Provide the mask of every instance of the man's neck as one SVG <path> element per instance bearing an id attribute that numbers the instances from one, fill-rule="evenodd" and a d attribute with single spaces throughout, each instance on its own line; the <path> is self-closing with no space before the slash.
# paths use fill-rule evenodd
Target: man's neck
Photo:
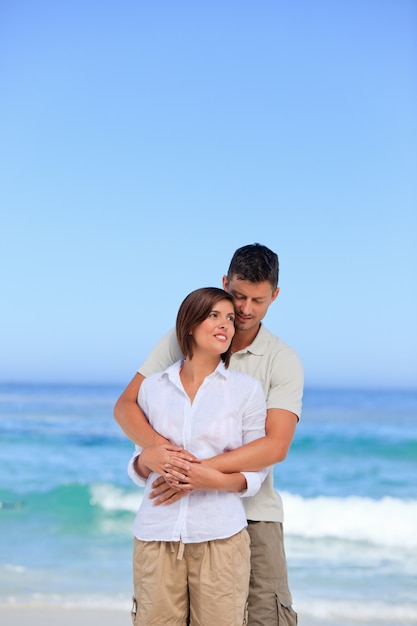
<path id="1" fill-rule="evenodd" d="M 237 352 L 246 348 L 253 342 L 259 331 L 261 325 L 260 323 L 258 327 L 247 331 L 243 330 L 236 330 L 232 342 L 232 353 Z"/>

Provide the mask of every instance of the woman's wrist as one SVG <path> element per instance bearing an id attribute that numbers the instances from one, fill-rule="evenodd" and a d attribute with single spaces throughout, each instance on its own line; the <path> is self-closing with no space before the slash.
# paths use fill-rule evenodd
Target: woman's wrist
<path id="1" fill-rule="evenodd" d="M 137 474 L 143 478 L 148 478 L 151 472 L 150 468 L 149 468 L 143 463 L 142 452 L 141 454 L 137 456 L 134 462 L 134 468 Z"/>

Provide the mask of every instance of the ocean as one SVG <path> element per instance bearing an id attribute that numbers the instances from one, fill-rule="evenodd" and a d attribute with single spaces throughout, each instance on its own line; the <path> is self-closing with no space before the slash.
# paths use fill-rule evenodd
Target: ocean
<path id="1" fill-rule="evenodd" d="M 302 416 L 286 461 L 274 468 L 275 484 L 284 499 L 286 548 L 291 591 L 301 626 L 304 619 L 316 624 L 364 625 L 387 624 L 394 626 L 417 624 L 417 392 L 306 389 Z M 132 532 L 134 515 L 143 493 L 130 482 L 125 469 L 133 447 L 113 419 L 113 404 L 122 390 L 122 386 L 4 385 L 0 385 L 0 605 L 25 604 L 122 608 L 130 611 Z"/>

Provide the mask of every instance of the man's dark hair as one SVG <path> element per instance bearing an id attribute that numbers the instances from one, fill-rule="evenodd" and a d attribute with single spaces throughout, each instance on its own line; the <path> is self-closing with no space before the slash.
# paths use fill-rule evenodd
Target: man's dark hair
<path id="1" fill-rule="evenodd" d="M 278 285 L 279 273 L 279 262 L 277 254 L 265 246 L 258 243 L 254 243 L 237 249 L 233 256 L 228 270 L 227 277 L 229 281 L 235 276 L 240 280 L 245 280 L 254 283 L 269 281 L 274 291 Z"/>

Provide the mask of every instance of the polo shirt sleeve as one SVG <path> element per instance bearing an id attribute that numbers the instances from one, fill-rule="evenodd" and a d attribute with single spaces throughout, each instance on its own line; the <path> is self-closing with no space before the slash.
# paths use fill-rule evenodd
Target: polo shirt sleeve
<path id="1" fill-rule="evenodd" d="M 267 408 L 270 409 L 274 408 L 287 410 L 295 414 L 299 419 L 301 415 L 304 378 L 303 368 L 300 360 L 295 350 L 287 346 L 276 353 L 274 358 L 271 362 L 271 372 L 270 385 L 267 396 Z"/>
<path id="2" fill-rule="evenodd" d="M 171 365 L 181 359 L 183 355 L 177 340 L 175 329 L 171 329 L 168 333 L 165 334 L 155 346 L 143 364 L 138 369 L 138 373 L 139 373 L 146 377 L 154 373 L 166 370 Z"/>

